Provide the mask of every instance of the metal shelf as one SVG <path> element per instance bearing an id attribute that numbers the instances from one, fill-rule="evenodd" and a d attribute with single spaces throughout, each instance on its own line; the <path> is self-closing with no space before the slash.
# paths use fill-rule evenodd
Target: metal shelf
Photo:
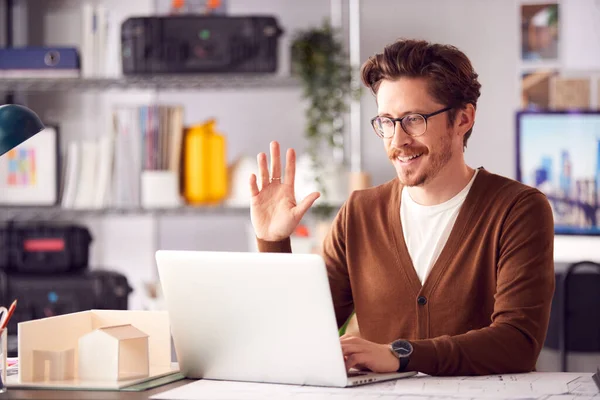
<path id="1" fill-rule="evenodd" d="M 186 90 L 216 89 L 221 90 L 230 89 L 234 90 L 241 89 L 276 89 L 299 88 L 301 83 L 296 78 L 271 74 L 195 74 L 191 75 L 164 75 L 130 76 L 119 78 L 0 78 L 0 91 L 26 91 L 31 92 L 62 91 L 71 91 L 121 89 Z"/>
<path id="2" fill-rule="evenodd" d="M 90 217 L 125 216 L 137 216 L 141 215 L 156 216 L 192 216 L 215 215 L 250 216 L 250 211 L 249 207 L 229 207 L 221 205 L 213 206 L 186 206 L 175 208 L 158 209 L 126 208 L 118 209 L 114 208 L 100 209 L 68 209 L 60 207 L 54 207 L 50 206 L 46 207 L 8 206 L 0 206 L 0 220 L 28 220 L 33 219 L 40 220 L 85 218 Z"/>

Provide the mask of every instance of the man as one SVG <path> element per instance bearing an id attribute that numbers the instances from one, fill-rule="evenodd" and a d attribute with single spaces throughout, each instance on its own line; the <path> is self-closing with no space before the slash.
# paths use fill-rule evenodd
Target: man
<path id="1" fill-rule="evenodd" d="M 466 165 L 463 154 L 473 127 L 480 84 L 468 58 L 455 47 L 410 40 L 401 40 L 385 48 L 383 53 L 371 57 L 362 67 L 362 81 L 376 96 L 378 115 L 371 121 L 397 173 L 397 178 L 382 185 L 352 193 L 339 212 L 325 241 L 323 249 L 338 325 L 342 325 L 355 310 L 360 336 L 342 336 L 341 342 L 347 368 L 367 369 L 378 372 L 413 370 L 433 375 L 463 375 L 528 372 L 533 370 L 545 339 L 554 287 L 553 252 L 553 216 L 548 201 L 541 192 L 515 181 Z M 295 153 L 288 149 L 283 182 L 278 144 L 274 141 L 271 145 L 271 167 L 270 176 L 265 153 L 258 154 L 260 189 L 255 175 L 250 180 L 252 198 L 251 215 L 260 251 L 291 252 L 290 236 L 304 214 L 319 196 L 314 192 L 297 204 L 294 195 Z"/>

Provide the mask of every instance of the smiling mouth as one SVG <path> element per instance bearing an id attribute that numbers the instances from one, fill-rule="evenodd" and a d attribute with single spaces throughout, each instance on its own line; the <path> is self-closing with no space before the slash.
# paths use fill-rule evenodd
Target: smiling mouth
<path id="1" fill-rule="evenodd" d="M 397 159 L 398 160 L 403 163 L 406 163 L 416 159 L 423 155 L 423 153 L 418 153 L 420 154 L 416 154 L 409 156 L 398 156 Z"/>

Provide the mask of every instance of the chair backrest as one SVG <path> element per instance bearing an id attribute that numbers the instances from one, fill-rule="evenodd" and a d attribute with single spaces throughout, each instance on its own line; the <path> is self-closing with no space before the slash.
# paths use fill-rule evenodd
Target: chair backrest
<path id="1" fill-rule="evenodd" d="M 545 343 L 546 347 L 561 351 L 561 367 L 563 371 L 567 371 L 566 356 L 569 351 L 582 352 L 600 352 L 600 264 L 589 261 L 583 261 L 569 265 L 565 271 L 556 272 L 556 288 L 552 305 L 550 323 Z"/>

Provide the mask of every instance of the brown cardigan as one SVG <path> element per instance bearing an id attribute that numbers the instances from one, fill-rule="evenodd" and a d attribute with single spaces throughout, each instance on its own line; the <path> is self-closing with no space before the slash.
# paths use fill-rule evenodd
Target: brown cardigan
<path id="1" fill-rule="evenodd" d="M 408 368 L 432 375 L 461 375 L 527 372 L 533 370 L 546 335 L 554 286 L 553 244 L 554 236 L 552 210 L 545 196 L 538 190 L 481 169 L 460 211 L 447 243 L 422 286 L 419 280 L 405 244 L 400 216 L 401 185 L 397 179 L 376 187 L 354 192 L 339 212 L 325 241 L 323 250 L 328 272 L 338 325 L 342 325 L 355 309 L 362 338 L 378 343 L 389 343 L 397 338 L 409 339 L 415 348 Z M 258 241 L 260 251 L 291 252 L 290 239 L 279 242 Z"/>

